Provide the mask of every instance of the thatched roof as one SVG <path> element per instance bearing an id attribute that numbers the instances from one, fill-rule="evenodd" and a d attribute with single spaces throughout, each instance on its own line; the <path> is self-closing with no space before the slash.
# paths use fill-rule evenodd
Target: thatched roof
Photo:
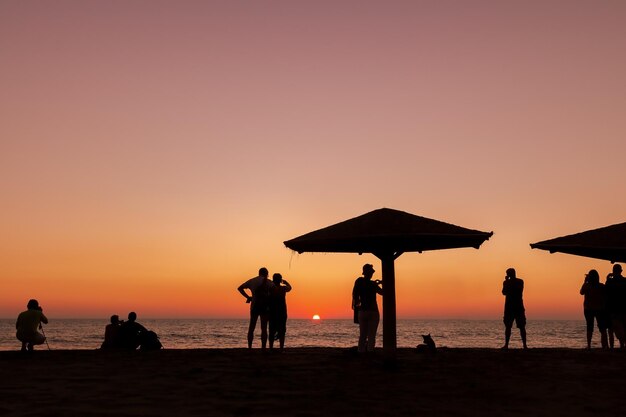
<path id="1" fill-rule="evenodd" d="M 543 241 L 531 244 L 531 248 L 547 250 L 551 253 L 558 252 L 606 260 L 613 262 L 626 262 L 626 222 L 605 227 Z"/>
<path id="2" fill-rule="evenodd" d="M 481 244 L 492 236 L 492 232 L 488 233 L 470 229 L 388 208 L 382 208 L 365 214 L 306 234 L 284 242 L 285 246 L 297 252 L 334 252 L 357 253 L 380 253 L 422 251 L 453 248 L 470 247 L 479 248 Z"/>

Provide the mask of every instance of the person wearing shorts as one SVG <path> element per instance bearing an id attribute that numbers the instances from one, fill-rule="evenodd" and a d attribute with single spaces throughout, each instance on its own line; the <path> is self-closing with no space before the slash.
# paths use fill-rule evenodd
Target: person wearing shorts
<path id="1" fill-rule="evenodd" d="M 506 270 L 506 275 L 503 284 L 502 294 L 505 296 L 505 303 L 503 320 L 505 325 L 505 344 L 502 349 L 508 349 L 511 333 L 512 326 L 514 321 L 519 330 L 524 349 L 527 349 L 526 330 L 526 322 L 525 309 L 523 303 L 523 295 L 524 283 L 522 279 L 516 277 L 516 272 L 514 268 L 510 268 Z"/>

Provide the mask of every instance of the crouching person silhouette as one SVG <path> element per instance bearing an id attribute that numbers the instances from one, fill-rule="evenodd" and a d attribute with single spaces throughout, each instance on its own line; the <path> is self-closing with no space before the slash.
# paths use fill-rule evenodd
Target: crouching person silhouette
<path id="1" fill-rule="evenodd" d="M 37 330 L 41 327 L 41 323 L 47 324 L 48 320 L 44 314 L 37 300 L 31 298 L 27 305 L 27 310 L 19 314 L 16 323 L 16 338 L 22 342 L 21 351 L 33 351 L 35 345 L 40 345 L 46 342 L 46 337 Z"/>

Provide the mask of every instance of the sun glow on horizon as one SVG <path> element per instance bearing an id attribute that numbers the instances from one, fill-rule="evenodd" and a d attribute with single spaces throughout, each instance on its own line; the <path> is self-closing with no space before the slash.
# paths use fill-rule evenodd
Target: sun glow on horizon
<path id="1" fill-rule="evenodd" d="M 322 318 L 317 314 L 315 314 L 314 316 L 313 314 L 312 320 L 318 321 Z"/>

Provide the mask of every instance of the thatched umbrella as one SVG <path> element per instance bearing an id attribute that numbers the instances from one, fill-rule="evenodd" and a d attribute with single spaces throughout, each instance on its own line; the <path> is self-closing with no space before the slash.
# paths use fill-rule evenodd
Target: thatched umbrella
<path id="1" fill-rule="evenodd" d="M 488 233 L 464 228 L 454 225 L 392 209 L 382 208 L 301 236 L 284 242 L 285 246 L 300 253 L 307 252 L 371 253 L 380 259 L 382 264 L 383 296 L 383 346 L 386 360 L 394 360 L 396 348 L 396 305 L 394 260 L 405 252 L 421 252 L 431 250 L 470 247 L 478 249 L 483 242 L 491 237 L 493 232 Z"/>
<path id="2" fill-rule="evenodd" d="M 531 248 L 535 248 L 549 251 L 551 253 L 558 252 L 593 258 L 607 260 L 613 263 L 618 262 L 626 262 L 626 222 L 605 227 L 586 231 L 580 233 L 559 237 L 552 239 L 530 244 Z"/>

